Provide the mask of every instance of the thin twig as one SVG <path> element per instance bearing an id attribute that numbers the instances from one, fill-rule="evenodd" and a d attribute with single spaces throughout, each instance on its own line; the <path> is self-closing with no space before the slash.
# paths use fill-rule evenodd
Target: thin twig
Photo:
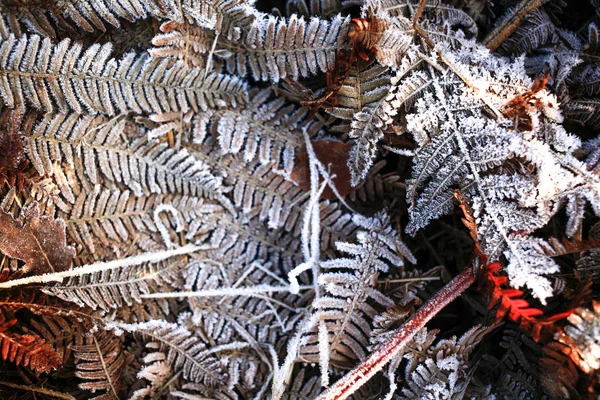
<path id="1" fill-rule="evenodd" d="M 522 0 L 501 22 L 493 31 L 489 33 L 483 41 L 483 43 L 492 53 L 503 44 L 505 40 L 515 32 L 520 25 L 523 19 L 530 13 L 548 1 L 549 0 Z"/>
<path id="2" fill-rule="evenodd" d="M 85 265 L 71 270 L 32 276 L 13 280 L 0 283 L 0 288 L 7 288 L 36 283 L 61 282 L 66 278 L 83 275 L 136 265 L 139 265 L 146 262 L 158 262 L 175 256 L 187 254 L 203 249 L 203 247 L 190 244 L 176 249 L 141 254 L 137 256 L 116 260 Z"/>
<path id="3" fill-rule="evenodd" d="M 25 385 L 21 385 L 3 381 L 0 381 L 0 385 L 12 388 L 26 391 L 30 391 L 34 393 L 39 393 L 48 396 L 61 399 L 68 400 L 75 400 L 75 397 L 69 394 L 65 393 L 57 392 L 53 390 L 47 389 L 40 387 L 29 386 Z"/>

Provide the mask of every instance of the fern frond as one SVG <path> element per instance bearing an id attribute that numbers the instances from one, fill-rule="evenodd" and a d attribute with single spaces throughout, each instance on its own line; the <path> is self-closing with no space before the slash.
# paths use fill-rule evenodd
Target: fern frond
<path id="1" fill-rule="evenodd" d="M 232 196 L 233 204 L 246 216 L 261 222 L 267 222 L 269 229 L 281 229 L 298 237 L 302 228 L 302 216 L 308 197 L 306 192 L 286 178 L 274 164 L 264 164 L 259 161 L 247 163 L 237 157 L 227 156 L 217 159 L 209 155 L 219 150 L 215 144 L 207 141 L 203 147 L 202 154 L 207 154 L 202 158 L 217 170 L 223 171 L 227 176 L 224 182 L 228 187 L 232 187 Z M 322 221 L 322 239 L 327 245 L 322 247 L 325 251 L 337 241 L 345 240 L 353 234 L 356 228 L 351 219 L 351 215 L 343 210 L 342 206 L 337 202 L 326 200 L 320 200 L 320 213 Z M 302 166 L 297 163 L 294 170 Z"/>
<path id="2" fill-rule="evenodd" d="M 172 376 L 172 369 L 166 362 L 166 354 L 159 352 L 152 352 L 145 356 L 143 360 L 145 365 L 137 374 L 137 378 L 149 380 L 150 385 L 137 390 L 131 395 L 130 400 L 141 400 L 155 396 L 159 392 Z"/>
<path id="3" fill-rule="evenodd" d="M 448 399 L 459 399 L 463 397 L 466 389 L 466 383 L 462 382 L 461 386 L 456 384 L 460 377 L 464 379 L 466 366 L 461 364 L 460 360 L 455 357 L 446 357 L 438 360 L 426 359 L 423 364 L 419 365 L 411 375 L 406 387 L 402 389 L 402 393 L 398 398 L 402 400 L 415 400 L 437 396 Z"/>
<path id="4" fill-rule="evenodd" d="M 458 340 L 454 337 L 440 341 L 433 346 L 423 349 L 426 351 L 416 351 L 405 355 L 410 361 L 405 372 L 406 378 L 406 385 L 401 391 L 400 399 L 418 399 L 437 396 L 449 399 L 462 399 L 472 376 L 469 372 L 468 356 L 490 330 L 489 327 L 476 326 L 467 332 Z"/>
<path id="5" fill-rule="evenodd" d="M 91 253 L 96 252 L 96 248 L 99 244 L 106 247 L 118 243 L 124 243 L 140 235 L 159 232 L 155 213 L 161 205 L 167 205 L 175 207 L 180 215 L 186 222 L 182 228 L 188 233 L 188 238 L 192 238 L 195 233 L 193 229 L 187 230 L 191 226 L 198 226 L 202 221 L 212 218 L 211 214 L 223 212 L 223 208 L 197 197 L 173 195 L 164 195 L 134 196 L 131 192 L 127 191 L 101 189 L 99 185 L 95 185 L 89 192 L 82 191 L 68 212 L 58 213 L 65 219 L 67 226 L 67 232 L 71 240 L 86 247 Z M 167 226 L 174 226 L 173 233 L 177 229 L 175 221 L 165 217 L 163 223 Z"/>
<path id="6" fill-rule="evenodd" d="M 123 136 L 124 131 L 138 136 L 144 132 L 122 118 L 109 118 L 102 116 L 82 116 L 72 113 L 66 114 L 48 114 L 35 129 L 29 138 L 28 155 L 40 175 L 62 173 L 54 166 L 55 162 L 61 162 L 75 170 L 80 179 L 88 178 L 95 185 L 104 179 L 127 186 L 136 195 L 172 192 L 201 197 L 205 196 L 223 199 L 221 180 L 211 174 L 206 164 L 199 161 L 185 149 L 177 150 L 169 147 L 167 143 L 150 142 L 144 137 L 128 142 Z M 68 185 L 62 192 L 68 202 L 75 203 L 75 197 Z M 76 157 L 80 153 L 84 157 Z"/>
<path id="7" fill-rule="evenodd" d="M 216 171 L 226 176 L 224 183 L 233 188 L 231 198 L 235 207 L 244 217 L 243 221 L 222 214 L 212 213 L 210 220 L 202 219 L 201 232 L 210 232 L 216 228 L 214 246 L 219 249 L 213 256 L 215 261 L 226 260 L 227 263 L 242 256 L 247 264 L 260 259 L 284 266 L 284 270 L 290 270 L 302 261 L 300 238 L 304 209 L 309 197 L 291 182 L 283 177 L 275 164 L 262 164 L 258 161 L 248 163 L 232 155 L 227 155 L 217 158 L 212 155 L 220 149 L 211 136 L 196 153 Z M 333 248 L 336 241 L 348 240 L 356 230 L 350 214 L 337 202 L 322 199 L 320 203 L 321 231 L 321 245 L 322 251 L 333 256 Z M 188 233 L 198 227 L 195 223 L 190 225 Z"/>
<path id="8" fill-rule="evenodd" d="M 555 25 L 551 22 L 550 18 L 546 12 L 538 9 L 533 11 L 527 15 L 519 27 L 511 37 L 503 43 L 502 48 L 505 51 L 516 56 L 524 53 L 528 53 L 545 45 L 556 42 L 559 38 L 557 34 Z"/>
<path id="9" fill-rule="evenodd" d="M 386 97 L 390 86 L 386 67 L 375 64 L 369 67 L 356 66 L 351 68 L 348 77 L 343 83 L 338 94 L 339 105 L 326 112 L 343 120 L 351 121 L 349 127 L 345 124 L 334 128 L 337 131 L 348 131 L 349 136 L 354 140 L 354 145 L 351 151 L 348 165 L 350 170 L 352 186 L 357 186 L 360 180 L 365 178 L 372 164 L 377 152 L 377 144 L 383 137 L 383 131 L 391 121 L 391 117 L 395 115 L 394 111 L 386 101 Z"/>
<path id="10" fill-rule="evenodd" d="M 0 357 L 6 361 L 29 368 L 37 374 L 50 371 L 59 368 L 62 364 L 62 358 L 50 344 L 36 334 L 23 334 L 16 332 L 11 332 L 10 328 L 18 323 L 16 318 L 7 319 L 3 312 L 0 312 Z"/>
<path id="11" fill-rule="evenodd" d="M 444 4 L 437 4 L 429 3 L 424 8 L 422 18 L 435 25 L 445 25 L 451 27 L 460 27 L 472 36 L 476 36 L 478 31 L 477 26 L 473 20 L 467 13 L 460 9 Z M 414 18 L 414 14 L 419 5 L 419 0 L 402 1 L 396 0 L 382 0 L 381 7 L 392 16 L 399 18 L 404 17 L 410 19 Z"/>
<path id="12" fill-rule="evenodd" d="M 327 113 L 345 121 L 351 121 L 355 113 L 372 104 L 386 97 L 389 86 L 389 79 L 388 68 L 377 64 L 367 65 L 363 65 L 359 64 L 350 68 L 349 75 L 344 81 L 338 93 L 338 106 L 325 110 Z M 344 126 L 345 130 L 349 130 L 349 126 Z M 338 132 L 341 128 L 333 128 Z"/>
<path id="13" fill-rule="evenodd" d="M 521 399 L 544 400 L 551 400 L 545 393 L 540 393 L 537 387 L 539 384 L 536 378 L 521 371 L 515 372 L 508 372 L 500 378 L 495 383 L 493 387 L 493 394 L 501 398 L 508 399 Z"/>
<path id="14" fill-rule="evenodd" d="M 116 400 L 120 398 L 119 393 L 123 386 L 122 377 L 122 373 L 125 366 L 125 356 L 123 350 L 122 340 L 111 332 L 102 331 L 91 334 L 89 337 L 83 339 L 83 343 L 74 345 L 73 350 L 75 354 L 75 361 L 77 370 L 74 374 L 85 382 L 79 384 L 80 388 L 91 392 L 102 391 L 106 392 L 93 398 L 96 400 Z"/>
<path id="15" fill-rule="evenodd" d="M 235 330 L 238 339 L 248 341 L 248 343 L 237 341 L 231 339 L 219 346 L 214 346 L 210 349 L 216 356 L 222 369 L 227 372 L 220 384 L 214 387 L 216 390 L 219 386 L 231 389 L 235 387 L 250 391 L 264 391 L 269 384 L 269 375 L 271 371 L 271 360 L 260 344 L 269 339 L 265 338 L 254 340 L 252 328 L 245 330 L 245 322 L 242 318 L 239 322 L 234 320 L 228 320 L 227 325 Z M 195 317 L 188 313 L 181 314 L 178 323 L 193 333 L 193 335 L 201 337 L 203 341 L 208 341 L 214 345 L 212 338 L 207 337 L 202 324 L 197 324 Z M 279 346 L 276 342 L 268 342 Z M 281 338 L 281 344 L 286 339 Z M 252 307 L 252 300 L 248 305 Z"/>
<path id="16" fill-rule="evenodd" d="M 508 277 L 497 274 L 500 268 L 500 264 L 489 264 L 483 269 L 482 281 L 487 294 L 490 298 L 489 309 L 492 309 L 497 306 L 496 316 L 497 320 L 501 320 L 506 316 L 514 322 L 519 323 L 519 327 L 523 330 L 531 332 L 532 338 L 538 342 L 543 331 L 552 333 L 558 329 L 553 324 L 559 320 L 567 317 L 573 311 L 568 311 L 549 316 L 543 317 L 543 310 L 530 306 L 529 302 L 523 298 L 524 292 L 517 289 L 509 289 L 504 287 L 508 281 Z"/>
<path id="17" fill-rule="evenodd" d="M 244 265 L 248 265 L 258 258 L 271 262 L 275 265 L 280 265 L 285 269 L 290 268 L 302 256 L 298 253 L 300 244 L 290 235 L 283 235 L 279 232 L 271 230 L 264 224 L 255 220 L 241 221 L 227 214 L 215 213 L 207 220 L 188 228 L 188 233 L 191 231 L 203 237 L 212 249 L 209 258 L 217 262 L 239 259 Z"/>
<path id="18" fill-rule="evenodd" d="M 73 324 L 74 319 L 68 319 L 60 316 L 52 315 L 44 315 L 40 317 L 31 319 L 29 322 L 30 327 L 28 329 L 30 333 L 34 333 L 45 340 L 46 343 L 51 346 L 59 357 L 62 365 L 67 364 L 72 354 L 72 350 L 71 346 L 75 338 L 84 330 L 76 329 L 81 327 L 77 323 Z"/>
<path id="19" fill-rule="evenodd" d="M 224 296 L 217 302 L 212 298 L 193 298 L 189 301 L 194 305 L 192 320 L 195 327 L 217 344 L 226 344 L 240 337 L 239 327 L 243 327 L 245 333 L 259 342 L 278 343 L 286 334 L 301 315 L 297 315 L 298 298 L 288 293 L 258 294 L 254 296 L 236 294 L 237 289 L 251 288 L 260 285 L 280 287 L 284 284 L 275 276 L 271 265 L 258 261 L 239 269 L 239 262 L 234 260 L 224 270 L 214 263 L 198 261 L 191 263 L 184 272 L 185 283 L 184 290 L 199 292 L 214 289 L 227 289 L 230 295 Z"/>
<path id="20" fill-rule="evenodd" d="M 226 373 L 215 354 L 245 348 L 247 344 L 235 342 L 222 346 L 218 346 L 212 349 L 207 347 L 205 343 L 191 332 L 176 324 L 158 320 L 146 322 L 145 323 L 133 324 L 112 323 L 108 325 L 121 330 L 138 334 L 148 342 L 154 342 L 159 350 L 167 354 L 167 361 L 174 371 L 182 371 L 184 378 L 193 382 L 203 383 L 209 386 L 214 387 L 222 384 Z"/>
<path id="21" fill-rule="evenodd" d="M 17 37 L 17 38 L 21 37 L 26 28 L 21 21 L 22 20 L 18 18 L 13 14 L 6 15 L 5 13 L 1 13 L 0 20 L 0 37 L 2 40 L 6 40 L 12 36 Z"/>
<path id="22" fill-rule="evenodd" d="M 409 74 L 405 67 L 403 69 L 396 72 L 395 76 L 392 77 L 392 81 L 393 85 L 387 99 L 396 109 L 400 108 L 409 109 L 413 106 L 415 100 L 425 91 L 429 88 L 433 81 L 422 71 L 415 71 Z"/>
<path id="23" fill-rule="evenodd" d="M 407 32 L 412 30 L 412 26 L 409 20 L 402 18 L 400 19 L 392 19 L 390 27 L 384 31 L 379 41 L 375 46 L 377 60 L 383 65 L 394 68 L 399 68 L 408 61 L 412 61 L 416 56 L 417 51 L 411 46 L 413 40 L 412 35 Z"/>
<path id="24" fill-rule="evenodd" d="M 25 333 L 42 338 L 45 342 L 59 357 L 61 364 L 67 362 L 71 352 L 71 343 L 78 333 L 91 327 L 94 319 L 88 310 L 51 298 L 34 290 L 20 289 L 22 290 L 5 292 L 0 299 L 0 312 L 5 318 L 14 319 L 19 311 L 28 310 L 32 315 L 28 322 L 27 327 L 22 327 Z"/>
<path id="25" fill-rule="evenodd" d="M 71 278 L 61 285 L 44 287 L 43 292 L 82 306 L 87 306 L 93 309 L 101 309 L 105 311 L 124 307 L 126 305 L 131 306 L 134 302 L 142 303 L 141 295 L 155 292 L 162 288 L 168 290 L 177 282 L 180 272 L 183 268 L 183 260 L 176 259 L 165 262 L 161 262 L 153 264 L 144 264 L 95 273 Z M 168 304 L 162 300 L 161 307 L 168 310 Z"/>
<path id="26" fill-rule="evenodd" d="M 132 22 L 136 20 L 151 17 L 159 19 L 169 19 L 179 21 L 186 19 L 192 22 L 219 30 L 225 25 L 234 21 L 238 22 L 246 18 L 251 18 L 253 10 L 240 0 L 186 0 L 178 2 L 171 0 L 152 0 L 148 1 L 132 0 L 101 0 L 94 2 L 86 0 L 71 0 L 63 1 L 51 0 L 50 4 L 34 2 L 16 5 L 12 2 L 4 0 L 0 6 L 0 14 L 26 22 L 35 32 L 49 36 L 54 36 L 55 32 L 51 20 L 65 21 L 63 17 L 67 17 L 79 27 L 88 32 L 98 29 L 105 31 L 107 23 L 115 27 L 121 27 L 120 18 Z"/>
<path id="27" fill-rule="evenodd" d="M 24 36 L 20 39 L 10 38 L 0 45 L 0 55 L 7 60 L 0 70 L 0 94 L 8 108 L 26 104 L 51 112 L 57 109 L 61 112 L 72 110 L 78 113 L 87 112 L 93 114 L 100 113 L 110 115 L 132 112 L 139 113 L 145 112 L 154 113 L 197 111 L 222 106 L 234 105 L 245 102 L 246 84 L 236 77 L 218 74 L 205 74 L 204 70 L 190 68 L 181 63 L 172 64 L 167 60 L 155 59 L 145 55 L 139 56 L 129 52 L 121 61 L 110 59 L 111 45 L 92 45 L 82 54 L 83 46 L 79 43 L 72 44 L 68 38 L 53 46 L 49 40 L 34 36 L 28 37 Z"/>
<path id="28" fill-rule="evenodd" d="M 511 327 L 504 330 L 502 337 L 499 341 L 499 346 L 503 355 L 500 360 L 487 354 L 483 355 L 480 364 L 483 376 L 492 380 L 492 392 L 503 398 L 528 398 L 538 400 L 549 400 L 550 398 L 545 392 L 539 379 L 537 360 L 542 355 L 541 348 L 525 335 Z"/>
<path id="29" fill-rule="evenodd" d="M 397 112 L 388 102 L 383 100 L 373 107 L 368 107 L 354 115 L 351 125 L 349 136 L 355 140 L 354 145 L 350 152 L 348 165 L 351 173 L 351 184 L 356 187 L 361 180 L 365 179 L 372 165 L 377 153 L 377 144 L 384 136 L 383 130 L 391 123 L 392 118 Z"/>
<path id="30" fill-rule="evenodd" d="M 349 127 L 345 124 L 332 128 L 336 131 L 348 132 L 349 137 L 354 139 L 354 145 L 351 151 L 348 164 L 351 174 L 351 184 L 355 186 L 366 177 L 372 165 L 377 153 L 377 145 L 384 136 L 384 132 L 392 123 L 399 110 L 403 107 L 409 108 L 412 103 L 412 99 L 431 84 L 431 79 L 421 72 L 416 72 L 408 77 L 404 76 L 421 61 L 418 57 L 410 56 L 404 56 L 402 64 L 394 65 L 397 69 L 395 76 L 389 77 L 388 68 L 375 64 L 367 68 L 351 67 L 349 76 L 344 82 L 338 94 L 339 106 L 335 107 L 327 112 L 343 120 L 351 120 Z M 385 34 L 378 46 L 378 56 L 380 60 L 385 57 L 382 50 L 386 45 Z"/>
<path id="31" fill-rule="evenodd" d="M 426 398 L 439 396 L 441 398 L 461 398 L 464 393 L 472 375 L 468 370 L 468 357 L 474 348 L 492 328 L 488 327 L 476 326 L 467 332 L 458 340 L 454 337 L 434 343 L 438 330 L 428 331 L 425 327 L 420 331 L 394 355 L 387 369 L 387 375 L 391 382 L 390 388 L 391 392 L 387 395 L 390 399 L 398 386 L 403 386 L 401 398 L 406 399 Z M 397 306 L 389 308 L 383 313 L 375 317 L 373 322 L 374 328 L 371 334 L 371 351 L 377 351 L 381 346 L 385 346 L 396 333 L 398 328 L 415 312 L 414 302 L 403 306 Z M 404 359 L 408 360 L 404 369 L 404 379 L 395 377 L 395 373 Z"/>
<path id="32" fill-rule="evenodd" d="M 330 21 L 322 20 L 314 16 L 308 21 L 293 14 L 289 19 L 264 16 L 243 29 L 234 29 L 224 33 L 217 34 L 210 30 L 180 25 L 176 30 L 170 25 L 162 26 L 167 33 L 158 36 L 152 41 L 157 47 L 149 52 L 155 56 L 169 55 L 182 60 L 189 50 L 202 54 L 209 52 L 212 48 L 212 44 L 216 41 L 215 56 L 223 58 L 228 72 L 244 77 L 250 72 L 255 80 L 268 80 L 277 82 L 289 76 L 294 80 L 330 70 L 334 67 L 336 50 L 345 45 L 346 35 L 349 25 L 349 19 L 337 15 Z M 193 53 L 191 57 L 199 57 Z"/>
<path id="33" fill-rule="evenodd" d="M 373 352 L 390 340 L 397 330 L 415 311 L 415 304 L 418 302 L 411 302 L 405 305 L 397 305 L 388 308 L 383 312 L 375 316 L 373 320 L 373 328 L 371 333 L 369 350 Z M 404 357 L 409 360 L 407 367 L 407 375 L 414 370 L 419 363 L 423 362 L 428 355 L 424 351 L 430 348 L 435 340 L 439 331 L 435 330 L 428 331 L 425 327 L 415 335 L 398 354 L 390 364 L 391 371 L 397 368 Z"/>
<path id="34" fill-rule="evenodd" d="M 600 93 L 600 62 L 593 62 L 595 63 L 590 63 L 584 66 L 574 78 L 573 86 L 577 93 L 586 94 L 591 97 Z"/>
<path id="35" fill-rule="evenodd" d="M 547 257 L 541 257 L 535 239 L 511 234 L 516 225 L 526 235 L 545 225 L 557 210 L 557 204 L 576 193 L 594 205 L 598 194 L 598 178 L 593 176 L 582 163 L 573 157 L 573 152 L 580 144 L 577 138 L 569 135 L 558 124 L 561 120 L 554 100 L 541 91 L 525 92 L 524 96 L 532 96 L 540 99 L 539 107 L 543 110 L 544 117 L 526 108 L 521 120 L 530 121 L 532 135 L 522 135 L 518 130 L 524 126 L 499 123 L 483 111 L 489 108 L 503 111 L 508 117 L 521 95 L 515 88 L 525 86 L 528 79 L 519 63 L 509 64 L 500 59 L 477 55 L 476 44 L 464 41 L 463 48 L 453 53 L 447 51 L 455 70 L 461 73 L 460 81 L 451 76 L 431 77 L 432 85 L 422 93 L 413 112 L 409 112 L 407 128 L 412 132 L 418 146 L 413 162 L 412 179 L 408 181 L 407 195 L 411 219 L 406 230 L 412 234 L 429 223 L 431 219 L 448 213 L 453 207 L 451 188 L 458 187 L 467 193 L 476 217 L 480 219 L 478 228 L 483 250 L 495 261 L 504 251 L 509 261 L 507 268 L 513 287 L 529 285 L 542 301 L 552 293 L 549 281 L 539 275 L 556 272 L 559 266 Z M 536 166 L 535 173 L 504 173 L 501 167 L 515 157 L 522 157 L 525 163 Z M 465 74 L 477 85 L 484 80 L 490 97 L 479 96 L 465 85 L 464 91 L 456 89 L 464 78 Z M 488 72 L 476 71 L 466 64 L 469 60 L 478 62 Z M 512 81 L 514 86 L 510 89 L 506 82 Z M 440 48 L 449 44 L 442 41 Z"/>
<path id="36" fill-rule="evenodd" d="M 193 131 L 212 132 L 212 136 L 218 141 L 221 152 L 227 154 L 236 154 L 247 163 L 256 160 L 265 165 L 275 163 L 275 167 L 279 169 L 287 176 L 291 173 L 294 163 L 294 158 L 302 144 L 300 139 L 303 126 L 312 130 L 310 122 L 305 120 L 309 110 L 305 107 L 299 108 L 286 104 L 284 98 L 271 99 L 272 89 L 267 89 L 253 94 L 248 104 L 242 107 L 214 111 L 208 118 L 195 124 Z M 195 143 L 201 143 L 207 136 L 199 135 L 193 139 Z"/>
<path id="37" fill-rule="evenodd" d="M 54 38 L 56 35 L 56 31 L 52 22 L 52 18 L 47 18 L 49 17 L 47 8 L 37 3 L 32 2 L 27 5 L 17 5 L 9 1 L 4 1 L 0 3 L 0 13 L 2 16 L 2 24 L 4 26 L 2 38 L 6 39 L 10 36 L 3 33 L 13 33 L 17 37 L 21 36 L 23 32 L 28 30 L 40 35 Z M 66 29 L 72 28 L 66 22 L 61 28 Z"/>
<path id="38" fill-rule="evenodd" d="M 338 250 L 348 253 L 353 258 L 340 258 L 324 262 L 321 267 L 326 270 L 340 270 L 344 272 L 323 272 L 319 277 L 319 286 L 324 293 L 313 302 L 314 311 L 308 333 L 303 339 L 299 356 L 301 360 L 312 362 L 319 361 L 323 356 L 323 348 L 328 349 L 327 359 L 331 365 L 347 368 L 356 361 L 366 358 L 366 348 L 369 342 L 370 320 L 376 315 L 376 309 L 367 303 L 368 298 L 381 306 L 392 306 L 392 301 L 375 288 L 373 283 L 379 273 L 388 271 L 388 263 L 400 267 L 404 265 L 402 256 L 413 262 L 416 260 L 387 223 L 388 219 L 383 212 L 370 219 L 359 216 L 354 216 L 354 223 L 368 230 L 357 233 L 359 244 L 337 242 Z M 328 344 L 322 345 L 318 327 L 325 325 Z M 328 365 L 321 366 L 326 369 Z"/>
<path id="39" fill-rule="evenodd" d="M 297 231 L 301 226 L 301 220 L 297 220 L 292 213 L 292 218 L 287 220 L 294 223 L 291 231 L 286 231 L 285 226 L 277 229 L 269 228 L 267 224 L 259 220 L 259 215 L 255 209 L 249 214 L 241 218 L 235 218 L 229 213 L 212 213 L 192 224 L 188 227 L 186 236 L 202 238 L 212 249 L 208 257 L 215 261 L 227 264 L 233 260 L 239 260 L 240 265 L 249 265 L 256 260 L 263 260 L 277 266 L 285 271 L 290 271 L 296 266 L 303 262 L 301 241 Z M 325 254 L 334 254 L 332 243 L 349 237 L 356 231 L 356 225 L 351 222 L 349 215 L 342 210 L 339 204 L 325 201 L 321 205 L 323 213 L 321 223 L 328 227 L 321 234 L 321 248 Z"/>

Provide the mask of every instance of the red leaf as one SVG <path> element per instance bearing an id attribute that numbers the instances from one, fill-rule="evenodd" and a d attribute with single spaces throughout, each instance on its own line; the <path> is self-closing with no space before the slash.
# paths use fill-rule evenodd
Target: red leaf
<path id="1" fill-rule="evenodd" d="M 537 308 L 531 307 L 528 301 L 522 298 L 524 292 L 517 289 L 503 287 L 508 283 L 508 278 L 503 275 L 498 275 L 501 265 L 497 263 L 487 264 L 481 271 L 480 280 L 480 286 L 490 298 L 489 309 L 492 309 L 497 306 L 496 319 L 500 320 L 507 316 L 510 320 L 519 324 L 522 330 L 530 332 L 535 341 L 539 341 L 541 336 L 544 331 L 552 333 L 559 329 L 553 325 L 557 321 L 568 316 L 571 312 L 569 311 L 560 313 L 553 316 L 543 317 L 543 311 Z"/>

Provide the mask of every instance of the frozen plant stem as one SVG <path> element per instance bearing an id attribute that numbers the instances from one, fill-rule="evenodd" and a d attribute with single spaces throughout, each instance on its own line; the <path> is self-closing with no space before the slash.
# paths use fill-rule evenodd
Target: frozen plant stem
<path id="1" fill-rule="evenodd" d="M 32 276 L 13 280 L 0 283 L 0 289 L 4 289 L 19 286 L 37 283 L 61 282 L 66 278 L 85 275 L 93 273 L 106 271 L 128 266 L 139 265 L 146 262 L 151 263 L 161 261 L 175 256 L 189 254 L 202 249 L 203 247 L 191 244 L 171 250 L 166 250 L 148 253 L 132 257 L 105 262 L 99 262 L 91 264 L 65 271 Z"/>
<path id="2" fill-rule="evenodd" d="M 483 44 L 492 52 L 498 49 L 504 42 L 504 41 L 514 33 L 528 14 L 535 10 L 547 2 L 547 0 L 522 0 L 517 6 L 513 8 L 509 15 L 507 15 L 495 29 L 483 40 Z"/>
<path id="3" fill-rule="evenodd" d="M 339 400 L 346 399 L 367 382 L 389 362 L 414 336 L 420 330 L 438 313 L 467 289 L 475 280 L 476 274 L 471 266 L 461 273 L 438 292 L 400 327 L 394 336 L 384 345 L 333 385 L 316 400 Z"/>

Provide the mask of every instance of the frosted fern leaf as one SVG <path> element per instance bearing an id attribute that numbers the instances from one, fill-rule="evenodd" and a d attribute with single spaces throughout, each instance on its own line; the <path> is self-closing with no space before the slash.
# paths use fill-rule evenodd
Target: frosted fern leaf
<path id="1" fill-rule="evenodd" d="M 319 277 L 319 285 L 324 294 L 313 302 L 314 311 L 310 321 L 309 331 L 303 339 L 299 356 L 301 360 L 313 362 L 320 360 L 324 348 L 329 349 L 328 360 L 331 365 L 348 368 L 355 360 L 363 360 L 366 356 L 366 349 L 369 343 L 370 321 L 376 314 L 376 309 L 367 302 L 368 298 L 379 306 L 389 307 L 394 303 L 374 286 L 379 273 L 387 272 L 390 265 L 402 268 L 405 258 L 414 263 L 415 259 L 390 226 L 387 216 L 382 212 L 371 218 L 366 218 L 356 214 L 353 219 L 355 224 L 365 229 L 357 233 L 358 244 L 337 242 L 337 249 L 350 255 L 350 258 L 339 258 L 323 262 L 320 267 L 325 271 L 338 270 L 342 272 L 324 272 Z M 320 343 L 323 335 L 318 332 L 321 325 L 326 327 L 327 347 Z"/>
<path id="2" fill-rule="evenodd" d="M 449 212 L 453 207 L 453 190 L 458 187 L 466 194 L 474 211 L 484 252 L 493 260 L 504 254 L 509 261 L 506 271 L 516 287 L 527 284 L 543 302 L 552 292 L 549 281 L 541 275 L 557 272 L 558 267 L 550 257 L 539 257 L 540 252 L 531 250 L 531 240 L 523 237 L 546 224 L 564 199 L 575 192 L 595 205 L 600 188 L 598 177 L 591 174 L 582 163 L 573 157 L 572 152 L 579 147 L 579 140 L 566 133 L 560 124 L 562 119 L 556 107 L 556 100 L 544 92 L 537 94 L 543 107 L 541 111 L 530 115 L 532 127 L 530 131 L 520 131 L 514 120 L 501 117 L 507 110 L 509 101 L 528 89 L 531 84 L 519 62 L 510 63 L 503 59 L 491 57 L 475 43 L 462 39 L 462 47 L 452 53 L 447 42 L 438 43 L 441 49 L 446 50 L 455 69 L 468 78 L 475 91 L 452 73 L 445 75 L 432 72 L 429 86 L 421 90 L 420 97 L 407 116 L 407 128 L 417 142 L 416 154 L 413 160 L 412 178 L 408 182 L 407 198 L 409 202 L 410 221 L 407 227 L 409 233 L 414 234 L 432 220 Z M 508 166 L 516 157 L 522 165 L 535 165 L 535 173 L 522 172 L 526 168 L 519 167 L 512 171 Z M 494 109 L 501 114 L 497 120 L 489 116 Z"/>
<path id="3" fill-rule="evenodd" d="M 98 29 L 105 31 L 107 23 L 115 27 L 122 27 L 120 19 L 124 19 L 131 22 L 147 18 L 167 19 L 182 22 L 186 20 L 212 29 L 221 30 L 233 23 L 241 24 L 245 20 L 253 18 L 257 11 L 240 0 L 185 0 L 181 1 L 165 0 L 150 0 L 146 1 L 134 0 L 100 0 L 96 1 L 82 0 L 67 0 L 54 2 L 51 8 L 44 4 L 33 2 L 16 6 L 9 3 L 0 5 L 0 13 L 22 21 L 31 27 L 36 33 L 54 37 L 56 33 L 51 21 L 66 17 L 88 33 Z"/>
<path id="4" fill-rule="evenodd" d="M 55 167 L 56 162 L 63 163 L 74 169 L 80 178 L 87 177 L 94 185 L 103 179 L 124 184 L 136 195 L 155 193 L 178 193 L 200 197 L 204 196 L 222 199 L 227 189 L 222 186 L 221 179 L 212 175 L 207 165 L 194 157 L 186 149 L 178 150 L 169 147 L 167 143 L 149 142 L 145 137 L 129 142 L 123 138 L 123 132 L 127 131 L 135 136 L 144 132 L 123 118 L 109 119 L 103 116 L 82 116 L 72 113 L 67 114 L 49 114 L 37 125 L 28 143 L 28 155 L 40 176 L 61 173 L 60 167 Z M 75 199 L 73 194 L 69 194 L 69 189 L 65 188 L 63 192 L 69 202 L 74 203 Z"/>
<path id="5" fill-rule="evenodd" d="M 202 54 L 209 52 L 216 39 L 215 56 L 223 58 L 229 73 L 245 76 L 250 72 L 255 80 L 267 80 L 278 82 L 289 76 L 294 80 L 330 70 L 335 66 L 335 51 L 343 46 L 350 19 L 337 15 L 330 22 L 314 17 L 308 21 L 294 14 L 289 19 L 267 16 L 255 20 L 245 28 L 233 27 L 227 32 L 222 32 L 216 37 L 214 31 L 200 28 L 179 26 L 174 29 L 171 25 L 162 27 L 168 32 L 155 38 L 153 42 L 157 47 L 150 51 L 155 56 L 168 55 L 180 59 L 187 57 L 187 47 L 189 42 L 192 51 Z M 192 59 L 200 59 L 199 55 L 192 53 Z"/>
<path id="6" fill-rule="evenodd" d="M 11 37 L 1 43 L 0 53 L 5 61 L 0 70 L 0 94 L 8 107 L 26 104 L 51 112 L 57 109 L 62 112 L 72 110 L 78 113 L 87 112 L 93 114 L 100 113 L 108 115 L 131 112 L 138 113 L 156 113 L 197 111 L 220 106 L 234 106 L 245 101 L 246 84 L 236 77 L 219 74 L 207 74 L 201 69 L 188 67 L 181 63 L 173 63 L 165 59 L 157 59 L 144 55 L 138 56 L 133 53 L 126 54 L 121 61 L 109 58 L 113 46 L 94 44 L 84 51 L 81 43 L 71 43 L 68 38 L 54 45 L 49 39 L 42 39 L 36 36 L 18 38 Z"/>
<path id="7" fill-rule="evenodd" d="M 84 275 L 69 279 L 65 284 L 44 288 L 44 292 L 77 304 L 81 306 L 87 306 L 93 309 L 100 309 L 104 311 L 121 308 L 126 305 L 131 306 L 133 302 L 142 303 L 141 295 L 153 293 L 160 289 L 164 291 L 178 284 L 179 272 L 183 269 L 183 260 L 171 260 L 167 262 L 162 262 L 154 264 L 146 264 L 123 267 L 118 269 Z M 168 315 L 168 305 L 164 299 L 159 299 L 160 305 Z"/>
<path id="8" fill-rule="evenodd" d="M 159 320 L 153 320 L 147 322 L 135 324 L 111 323 L 109 327 L 122 331 L 130 332 L 138 334 L 148 342 L 154 342 L 156 347 L 167 355 L 167 361 L 174 371 L 181 371 L 184 378 L 193 382 L 200 382 L 213 387 L 222 384 L 224 373 L 221 363 L 215 355 L 220 352 L 235 351 L 247 346 L 243 344 L 236 343 L 211 349 L 198 337 L 194 336 L 192 332 L 177 324 Z"/>

